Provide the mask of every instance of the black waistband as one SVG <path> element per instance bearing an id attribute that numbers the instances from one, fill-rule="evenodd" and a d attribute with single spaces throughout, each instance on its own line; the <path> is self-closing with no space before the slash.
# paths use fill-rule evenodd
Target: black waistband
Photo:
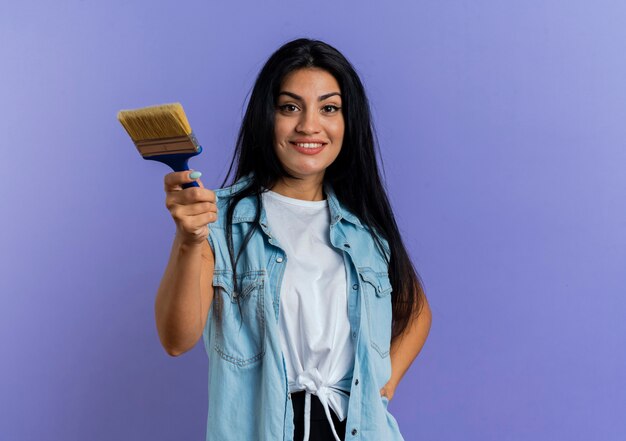
<path id="1" fill-rule="evenodd" d="M 305 391 L 291 392 L 291 399 L 294 411 L 294 420 L 303 420 L 304 418 L 305 397 L 306 393 Z M 328 420 L 322 404 L 317 395 L 311 393 L 311 420 Z M 329 407 L 330 412 L 332 417 L 337 418 L 335 412 Z"/>

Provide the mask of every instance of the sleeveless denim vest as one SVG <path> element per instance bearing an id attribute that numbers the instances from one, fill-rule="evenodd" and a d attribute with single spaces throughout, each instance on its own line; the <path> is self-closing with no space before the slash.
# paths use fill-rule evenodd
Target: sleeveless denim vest
<path id="1" fill-rule="evenodd" d="M 203 333 L 203 339 L 209 362 L 207 441 L 292 441 L 294 432 L 293 409 L 288 392 L 286 369 L 279 337 L 280 286 L 288 257 L 279 246 L 268 225 L 265 210 L 261 205 L 260 226 L 253 234 L 237 264 L 237 292 L 233 288 L 233 273 L 226 241 L 226 213 L 232 195 L 248 184 L 252 175 L 247 175 L 230 187 L 214 190 L 218 197 L 218 220 L 209 225 L 210 232 L 208 240 L 214 252 L 215 264 L 213 281 L 214 297 Z M 390 354 L 391 322 L 391 286 L 386 262 L 376 246 L 370 232 L 355 215 L 342 206 L 329 186 L 324 186 L 330 213 L 330 242 L 343 255 L 347 271 L 348 316 L 355 349 L 354 369 L 347 385 L 350 393 L 345 440 L 380 441 L 403 440 L 395 419 L 387 410 L 388 401 L 379 392 L 391 376 Z M 233 222 L 233 245 L 237 253 L 247 232 L 252 227 L 256 212 L 254 195 L 241 200 L 235 208 Z M 388 243 L 379 236 L 388 255 Z"/>

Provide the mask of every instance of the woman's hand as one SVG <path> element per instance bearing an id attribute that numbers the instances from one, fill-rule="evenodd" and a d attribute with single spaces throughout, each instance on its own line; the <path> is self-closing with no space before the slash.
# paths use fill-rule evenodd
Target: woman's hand
<path id="1" fill-rule="evenodd" d="M 201 181 L 190 177 L 191 171 L 173 172 L 166 175 L 164 179 L 164 189 L 166 193 L 165 204 L 176 224 L 177 234 L 184 243 L 199 244 L 206 240 L 209 233 L 208 224 L 217 221 L 217 202 L 215 193 L 211 190 L 204 187 Z M 183 184 L 194 181 L 198 182 L 199 187 L 182 188 Z"/>
<path id="2" fill-rule="evenodd" d="M 383 387 L 380 391 L 380 396 L 382 397 L 386 397 L 390 402 L 393 397 L 393 395 L 396 391 L 396 385 L 391 382 L 391 380 L 389 380 Z"/>
<path id="3" fill-rule="evenodd" d="M 380 392 L 381 396 L 383 396 L 387 397 L 390 402 L 395 392 L 395 390 L 396 386 L 391 383 L 391 381 L 389 381 L 382 389 L 381 387 Z"/>

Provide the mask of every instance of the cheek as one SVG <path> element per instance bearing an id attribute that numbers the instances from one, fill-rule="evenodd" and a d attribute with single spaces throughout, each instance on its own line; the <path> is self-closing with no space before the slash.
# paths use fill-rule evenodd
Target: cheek
<path id="1" fill-rule="evenodd" d="M 345 127 L 343 119 L 338 119 L 338 121 L 333 124 L 331 128 L 331 129 L 333 136 L 339 140 L 342 140 L 344 135 L 345 129 Z"/>
<path id="2" fill-rule="evenodd" d="M 288 122 L 282 118 L 278 117 L 275 119 L 274 130 L 274 134 L 275 140 L 279 142 L 286 137 L 286 136 L 290 131 Z"/>

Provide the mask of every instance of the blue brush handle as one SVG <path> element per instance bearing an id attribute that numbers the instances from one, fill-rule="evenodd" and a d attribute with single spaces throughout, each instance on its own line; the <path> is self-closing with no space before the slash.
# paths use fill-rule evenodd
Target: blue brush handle
<path id="1" fill-rule="evenodd" d="M 193 153 L 165 154 L 161 155 L 157 155 L 149 157 L 144 157 L 144 159 L 157 161 L 165 164 L 169 166 L 176 172 L 185 171 L 189 170 L 188 163 L 188 159 L 199 154 L 202 152 L 202 148 L 203 147 L 199 146 L 198 151 Z M 182 185 L 183 189 L 191 187 L 199 187 L 199 184 L 195 181 L 188 183 Z"/>

